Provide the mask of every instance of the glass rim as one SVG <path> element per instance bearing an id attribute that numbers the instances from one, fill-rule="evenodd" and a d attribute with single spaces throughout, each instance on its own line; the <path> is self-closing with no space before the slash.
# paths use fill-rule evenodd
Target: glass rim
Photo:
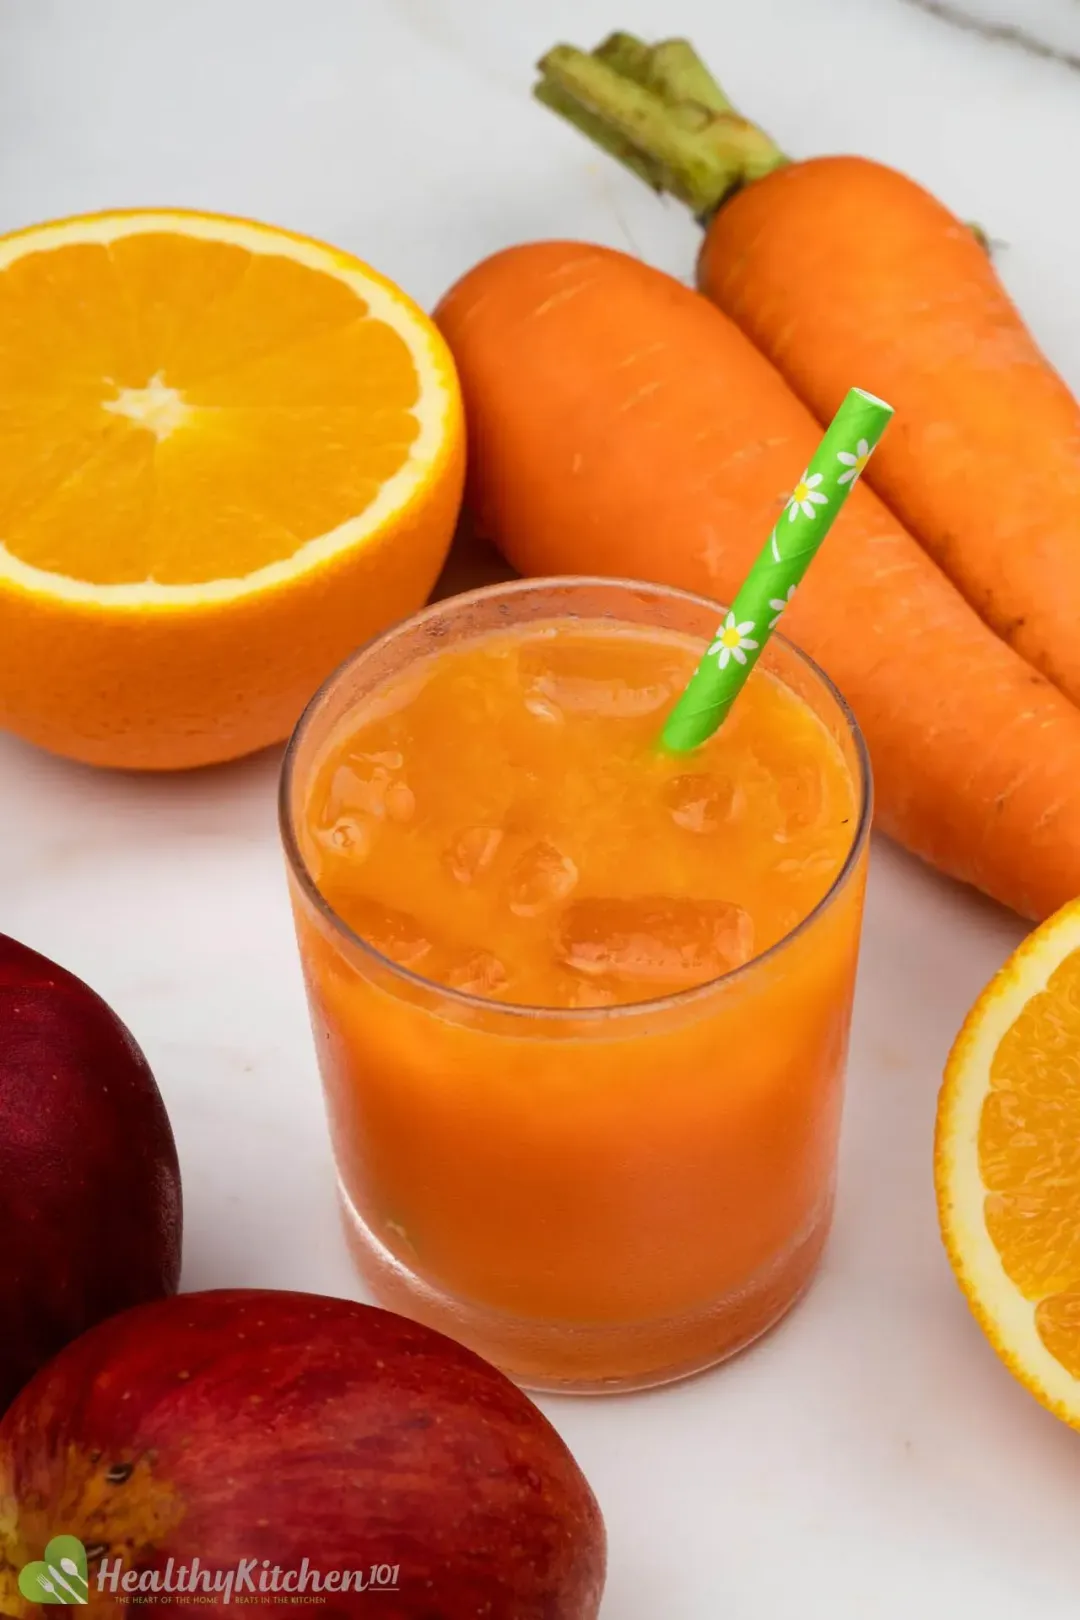
<path id="1" fill-rule="evenodd" d="M 291 800 L 298 752 L 323 702 L 343 679 L 372 652 L 445 613 L 465 608 L 478 601 L 521 595 L 540 589 L 606 588 L 650 594 L 670 601 L 681 601 L 722 616 L 728 610 L 717 600 L 678 588 L 620 576 L 558 575 L 517 578 L 478 587 L 434 601 L 360 644 L 327 676 L 307 702 L 288 739 L 279 775 L 278 814 L 280 836 L 289 868 L 305 897 L 335 935 L 399 981 L 472 1013 L 504 1015 L 509 1019 L 598 1025 L 614 1019 L 649 1016 L 686 1008 L 745 978 L 769 962 L 775 961 L 825 913 L 846 886 L 867 841 L 873 814 L 873 778 L 867 745 L 852 709 L 835 684 L 810 655 L 776 630 L 769 639 L 800 663 L 832 698 L 849 730 L 857 763 L 858 814 L 851 845 L 831 885 L 806 915 L 764 951 L 731 970 L 692 987 L 649 999 L 592 1008 L 549 1007 L 503 1002 L 441 984 L 397 963 L 352 929 L 322 894 L 303 856 L 293 822 Z"/>

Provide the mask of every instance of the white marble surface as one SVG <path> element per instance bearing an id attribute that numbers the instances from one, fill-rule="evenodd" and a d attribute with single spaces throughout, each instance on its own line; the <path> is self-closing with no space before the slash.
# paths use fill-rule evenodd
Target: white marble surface
<path id="1" fill-rule="evenodd" d="M 857 149 L 904 167 L 998 239 L 1001 269 L 1057 365 L 1080 387 L 1080 298 L 1076 297 L 1077 216 L 1072 168 L 1080 148 L 1080 0 L 623 0 L 547 0 L 531 8 L 499 0 L 93 0 L 6 0 L 0 11 L 0 229 L 105 205 L 186 204 L 264 216 L 358 250 L 427 302 L 474 259 L 504 243 L 547 234 L 579 235 L 634 249 L 681 275 L 689 268 L 696 232 L 527 100 L 531 60 L 558 37 L 590 45 L 612 26 L 691 34 L 745 110 L 767 125 L 791 154 Z M 995 1361 L 956 1293 L 935 1232 L 930 1163 L 933 1104 L 943 1054 L 971 998 L 1020 934 L 1019 924 L 882 846 L 877 850 L 858 1000 L 837 1229 L 818 1287 L 774 1337 L 726 1370 L 671 1391 L 612 1402 L 545 1402 L 595 1484 L 611 1531 L 611 1573 L 604 1620 L 955 1620 L 1074 1620 L 1080 1606 L 1080 1440 L 1041 1412 Z M 155 1066 L 179 1136 L 188 1209 L 185 1285 L 262 1284 L 349 1292 L 353 1286 L 335 1219 L 330 1166 L 274 831 L 275 756 L 170 781 L 96 774 L 0 739 L 0 926 L 85 975 L 131 1023 Z"/>

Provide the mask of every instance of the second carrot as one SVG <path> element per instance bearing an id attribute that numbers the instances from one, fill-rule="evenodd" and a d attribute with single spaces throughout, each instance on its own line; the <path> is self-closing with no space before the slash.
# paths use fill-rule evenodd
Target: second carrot
<path id="1" fill-rule="evenodd" d="M 835 412 L 853 375 L 895 404 L 898 420 L 867 479 L 996 633 L 1075 701 L 1080 703 L 1080 575 L 1075 560 L 1080 504 L 1080 406 L 1038 347 L 996 273 L 982 234 L 899 171 L 854 155 L 791 161 L 762 129 L 741 116 L 685 40 L 650 45 L 618 33 L 589 53 L 559 45 L 543 59 L 537 96 L 653 185 L 682 199 L 707 226 L 697 269 L 700 289 L 741 326 L 823 424 Z"/>

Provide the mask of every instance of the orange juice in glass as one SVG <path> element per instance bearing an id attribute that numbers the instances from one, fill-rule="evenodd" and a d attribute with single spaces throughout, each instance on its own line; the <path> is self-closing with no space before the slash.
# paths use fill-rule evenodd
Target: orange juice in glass
<path id="1" fill-rule="evenodd" d="M 296 922 L 350 1243 L 361 1274 L 379 1302 L 452 1333 L 534 1389 L 645 1388 L 727 1358 L 773 1325 L 810 1282 L 830 1225 L 847 1039 L 864 889 L 871 792 L 865 749 L 845 703 L 808 658 L 774 636 L 721 731 L 690 755 L 665 754 L 657 745 L 663 721 L 717 624 L 718 605 L 677 591 L 615 580 L 515 581 L 436 604 L 363 649 L 317 693 L 290 744 L 282 780 L 282 825 Z"/>

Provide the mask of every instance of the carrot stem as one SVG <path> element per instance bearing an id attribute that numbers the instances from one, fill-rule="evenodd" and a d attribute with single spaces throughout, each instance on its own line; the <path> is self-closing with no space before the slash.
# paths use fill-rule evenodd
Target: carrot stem
<path id="1" fill-rule="evenodd" d="M 566 120 L 597 146 L 628 168 L 655 191 L 664 190 L 659 168 L 642 154 L 622 135 L 599 118 L 589 113 L 552 80 L 542 79 L 534 88 L 535 99 Z"/>
<path id="2" fill-rule="evenodd" d="M 682 38 L 662 41 L 651 47 L 631 34 L 619 32 L 612 34 L 591 53 L 624 76 L 655 92 L 669 106 L 674 107 L 681 103 L 694 103 L 715 113 L 731 113 L 735 110 L 690 43 Z"/>
<path id="3" fill-rule="evenodd" d="M 590 54 L 566 45 L 557 45 L 537 64 L 541 77 L 534 94 L 655 188 L 677 197 L 704 219 L 733 191 L 789 161 L 772 140 L 737 112 L 687 41 L 669 40 L 650 46 L 626 33 L 614 33 Z"/>
<path id="4" fill-rule="evenodd" d="M 704 225 L 731 193 L 791 161 L 765 132 L 740 115 L 688 40 L 673 38 L 650 45 L 627 32 L 616 31 L 590 52 L 558 44 L 538 62 L 539 77 L 533 96 L 658 192 L 671 194 L 689 206 Z M 968 226 L 989 255 L 992 251 L 991 238 L 977 222 Z"/>

